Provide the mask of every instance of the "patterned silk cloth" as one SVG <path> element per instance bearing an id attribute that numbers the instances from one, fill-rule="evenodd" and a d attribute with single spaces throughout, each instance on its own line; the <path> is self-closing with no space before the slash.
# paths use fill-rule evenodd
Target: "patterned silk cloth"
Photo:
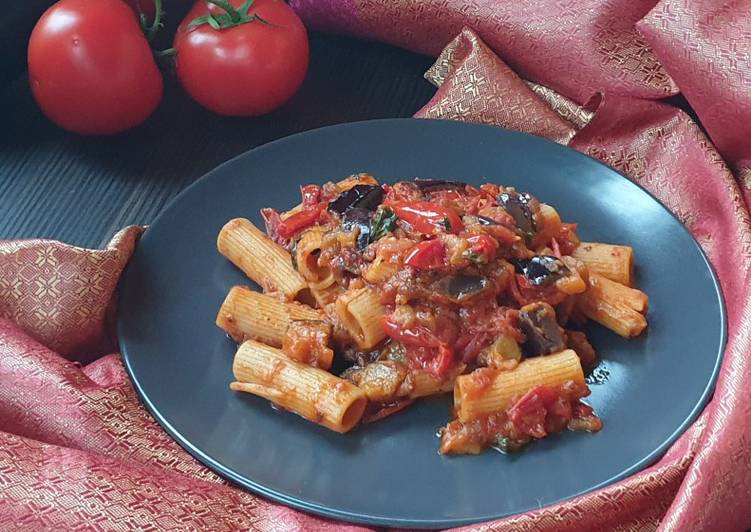
<path id="1" fill-rule="evenodd" d="M 620 482 L 563 503 L 466 529 L 568 531 L 597 530 L 743 530 L 751 525 L 751 227 L 746 202 L 751 184 L 751 11 L 750 1 L 672 0 L 546 0 L 507 2 L 488 0 L 292 0 L 293 4 L 310 28 L 369 37 L 439 57 L 425 77 L 439 89 L 416 116 L 495 124 L 550 138 L 609 163 L 655 194 L 683 221 L 705 250 L 718 273 L 728 306 L 729 340 L 715 394 L 705 411 L 656 464 Z M 233 487 L 200 465 L 166 435 L 140 404 L 121 364 L 112 328 L 117 280 L 135 247 L 141 228 L 129 227 L 117 234 L 105 250 L 87 250 L 45 240 L 0 242 L 0 530 L 365 530 L 298 512 Z M 690 103 L 704 130 L 682 111 L 659 100 L 680 91 Z"/>

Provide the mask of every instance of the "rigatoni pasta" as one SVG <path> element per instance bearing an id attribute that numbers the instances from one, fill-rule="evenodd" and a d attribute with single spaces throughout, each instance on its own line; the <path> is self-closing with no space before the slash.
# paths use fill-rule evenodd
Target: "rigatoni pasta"
<path id="1" fill-rule="evenodd" d="M 643 292 L 618 283 L 596 274 L 590 274 L 587 291 L 578 297 L 578 307 L 587 318 L 597 322 L 623 337 L 628 338 L 640 335 L 647 326 L 647 322 L 644 316 L 648 305 L 648 298 Z"/>
<path id="2" fill-rule="evenodd" d="M 283 302 L 276 298 L 256 292 L 244 286 L 235 286 L 228 293 L 217 315 L 216 324 L 239 343 L 249 339 L 253 339 L 275 347 L 280 347 L 292 320 L 323 320 L 323 313 L 306 305 L 295 302 Z"/>
<path id="3" fill-rule="evenodd" d="M 217 247 L 220 253 L 226 257 L 266 291 L 280 292 L 289 300 L 302 297 L 307 289 L 307 284 L 300 274 L 294 269 L 289 253 L 274 242 L 247 219 L 237 218 L 227 222 L 220 232 L 217 241 Z"/>
<path id="4" fill-rule="evenodd" d="M 339 378 L 325 371 L 292 361 L 281 351 L 256 341 L 249 340 L 240 345 L 236 353 L 233 364 L 233 371 L 236 381 L 231 385 L 232 389 L 249 392 L 263 397 L 312 421 L 338 432 L 347 432 L 357 424 L 365 410 L 366 400 L 364 393 L 350 382 Z"/>
<path id="5" fill-rule="evenodd" d="M 318 260 L 323 242 L 323 237 L 327 231 L 321 227 L 313 227 L 303 233 L 297 243 L 295 251 L 295 262 L 298 270 L 308 283 L 311 288 L 324 289 L 332 285 L 335 281 L 332 270 L 328 268 L 319 265 Z"/>
<path id="6" fill-rule="evenodd" d="M 583 332 L 570 329 L 588 318 L 627 338 L 641 334 L 647 326 L 648 297 L 633 286 L 633 251 L 630 247 L 579 241 L 576 224 L 563 222 L 555 208 L 511 187 L 488 184 L 476 188 L 459 182 L 424 179 L 381 185 L 369 174 L 356 174 L 336 183 L 301 186 L 302 203 L 285 212 L 263 208 L 266 235 L 243 217 L 229 221 L 218 237 L 218 249 L 263 288 L 264 295 L 239 286 L 232 288 L 218 312 L 216 324 L 240 344 L 234 359 L 232 389 L 260 396 L 334 431 L 347 432 L 359 422 L 369 423 L 397 413 L 424 397 L 452 392 L 455 418 L 440 430 L 440 451 L 445 454 L 478 453 L 492 446 L 508 453 L 561 430 L 599 431 L 603 423 L 583 400 L 589 393 L 584 373 L 595 366 L 597 355 Z"/>
<path id="7" fill-rule="evenodd" d="M 591 273 L 599 274 L 604 277 L 627 286 L 632 286 L 634 266 L 633 259 L 633 249 L 629 246 L 587 242 L 581 242 L 572 254 L 573 257 L 585 263 Z"/>
<path id="8" fill-rule="evenodd" d="M 336 301 L 336 310 L 340 320 L 359 348 L 365 350 L 373 347 L 386 337 L 386 333 L 383 328 L 382 321 L 386 313 L 386 309 L 381 303 L 376 293 L 371 289 L 365 287 L 348 291 L 338 297 Z"/>
<path id="9" fill-rule="evenodd" d="M 520 363 L 515 369 L 508 371 L 481 368 L 472 373 L 458 377 L 454 389 L 454 404 L 458 419 L 466 422 L 496 412 L 505 410 L 511 406 L 515 400 L 536 387 L 545 386 L 556 388 L 570 381 L 581 386 L 586 386 L 582 367 L 578 355 L 572 350 L 565 350 L 556 354 L 528 359 Z"/>

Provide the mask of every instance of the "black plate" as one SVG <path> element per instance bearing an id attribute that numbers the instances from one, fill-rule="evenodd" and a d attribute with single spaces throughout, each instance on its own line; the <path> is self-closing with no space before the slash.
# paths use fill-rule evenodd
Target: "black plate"
<path id="1" fill-rule="evenodd" d="M 406 119 L 345 124 L 302 133 L 252 150 L 215 169 L 180 195 L 145 233 L 122 283 L 119 332 L 124 362 L 144 403 L 160 423 L 183 447 L 217 473 L 269 498 L 318 514 L 368 524 L 419 527 L 446 527 L 502 517 L 564 500 L 626 477 L 655 461 L 696 417 L 712 393 L 726 338 L 725 315 L 719 285 L 702 251 L 683 226 L 654 197 L 613 170 L 580 153 L 536 137 L 497 128 L 453 122 Z M 605 423 L 598 434 L 567 433 L 541 441 L 516 457 L 490 452 L 480 456 L 440 457 L 435 430 L 448 420 L 449 398 L 427 400 L 404 413 L 345 435 L 330 432 L 292 414 L 273 410 L 265 400 L 228 390 L 234 346 L 214 324 L 217 310 L 231 285 L 247 282 L 241 273 L 215 251 L 218 231 L 230 217 L 245 216 L 260 224 L 260 207 L 288 208 L 299 201 L 299 184 L 332 180 L 366 170 L 384 182 L 417 176 L 514 185 L 555 206 L 565 220 L 579 223 L 580 234 L 585 240 L 629 244 L 636 250 L 638 286 L 650 295 L 649 333 L 628 342 L 598 327 L 590 328 L 591 340 L 602 356 L 610 378 L 603 385 L 593 385 L 590 401 Z"/>

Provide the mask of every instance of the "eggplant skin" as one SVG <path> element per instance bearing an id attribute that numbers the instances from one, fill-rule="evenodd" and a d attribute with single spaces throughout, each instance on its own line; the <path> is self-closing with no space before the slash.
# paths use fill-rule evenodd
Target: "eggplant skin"
<path id="1" fill-rule="evenodd" d="M 372 211 L 364 208 L 357 207 L 348 209 L 344 214 L 342 226 L 346 231 L 350 232 L 356 229 L 359 230 L 356 242 L 358 249 L 364 249 L 370 243 L 372 230 Z"/>
<path id="2" fill-rule="evenodd" d="M 381 186 L 375 185 L 359 184 L 343 192 L 335 199 L 329 203 L 328 210 L 342 216 L 344 213 L 353 208 L 361 208 L 374 212 L 383 200 L 384 192 Z"/>
<path id="3" fill-rule="evenodd" d="M 534 205 L 536 201 L 531 195 L 525 193 L 521 194 L 517 192 L 509 190 L 499 194 L 497 201 L 514 219 L 517 225 L 519 231 L 528 243 L 533 239 L 537 232 L 537 226 Z"/>
<path id="4" fill-rule="evenodd" d="M 566 348 L 563 329 L 557 324 L 555 311 L 552 306 L 545 302 L 535 302 L 524 306 L 520 310 L 520 327 L 526 338 L 524 346 L 525 350 L 529 356 L 545 355 L 562 351 Z"/>
<path id="5" fill-rule="evenodd" d="M 422 192 L 427 193 L 442 190 L 463 190 L 467 185 L 466 183 L 458 181 L 436 179 L 424 178 L 415 178 L 413 182 Z"/>
<path id="6" fill-rule="evenodd" d="M 570 270 L 561 260 L 553 256 L 541 255 L 526 259 L 512 259 L 511 261 L 515 268 L 516 272 L 523 275 L 531 285 L 539 286 L 558 279 L 569 274 Z"/>
<path id="7" fill-rule="evenodd" d="M 478 276 L 457 274 L 445 278 L 445 291 L 448 296 L 456 302 L 461 302 L 477 295 L 485 290 L 489 284 L 487 278 Z"/>

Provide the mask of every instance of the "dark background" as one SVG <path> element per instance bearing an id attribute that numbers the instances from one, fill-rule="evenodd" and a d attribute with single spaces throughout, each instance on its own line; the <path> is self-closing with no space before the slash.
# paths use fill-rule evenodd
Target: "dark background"
<path id="1" fill-rule="evenodd" d="M 165 94 L 159 108 L 142 126 L 113 137 L 83 137 L 65 132 L 49 122 L 36 106 L 27 85 L 25 57 L 29 31 L 51 0 L 34 0 L 12 3 L 0 24 L 0 153 L 0 239 L 42 237 L 62 240 L 80 246 L 98 247 L 107 241 L 116 230 L 128 224 L 149 224 L 169 200 L 203 174 L 220 163 L 251 148 L 293 133 L 336 123 L 378 118 L 411 116 L 434 95 L 435 88 L 421 77 L 433 59 L 385 45 L 314 33 L 310 34 L 311 62 L 307 78 L 298 94 L 279 110 L 262 118 L 223 118 L 202 109 L 183 92 L 171 71 L 165 74 Z M 168 47 L 175 27 L 192 2 L 168 1 L 167 28 L 163 29 L 161 47 Z"/>

